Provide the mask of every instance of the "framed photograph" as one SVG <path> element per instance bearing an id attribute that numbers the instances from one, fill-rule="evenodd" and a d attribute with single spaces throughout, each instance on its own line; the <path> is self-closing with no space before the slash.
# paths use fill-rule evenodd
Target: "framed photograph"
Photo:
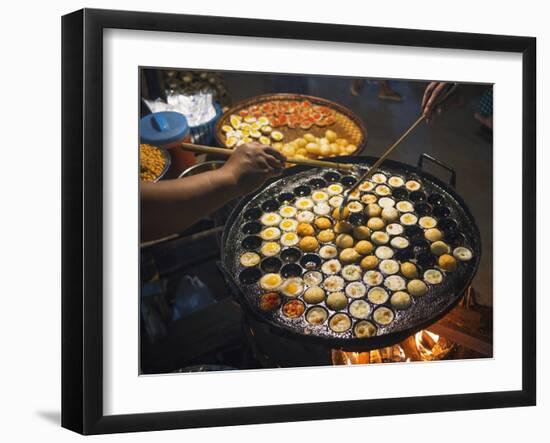
<path id="1" fill-rule="evenodd" d="M 63 292 L 62 297 L 62 426 L 83 434 L 93 434 L 536 405 L 536 213 L 535 147 L 536 115 L 536 38 L 200 16 L 84 9 L 62 17 Z"/>

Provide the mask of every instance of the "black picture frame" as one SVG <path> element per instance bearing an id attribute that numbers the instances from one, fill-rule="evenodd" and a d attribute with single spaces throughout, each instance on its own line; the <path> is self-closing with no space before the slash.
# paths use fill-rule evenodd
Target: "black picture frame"
<path id="1" fill-rule="evenodd" d="M 83 434 L 92 434 L 325 419 L 525 406 L 536 405 L 536 104 L 536 38 L 525 37 L 292 22 L 221 17 L 84 9 L 62 17 L 62 426 Z M 103 179 L 102 116 L 103 30 L 109 28 L 326 41 L 509 52 L 522 54 L 523 74 L 522 164 L 523 206 L 522 388 L 514 391 L 331 402 L 152 413 L 106 416 L 103 411 L 102 277 L 103 255 Z"/>

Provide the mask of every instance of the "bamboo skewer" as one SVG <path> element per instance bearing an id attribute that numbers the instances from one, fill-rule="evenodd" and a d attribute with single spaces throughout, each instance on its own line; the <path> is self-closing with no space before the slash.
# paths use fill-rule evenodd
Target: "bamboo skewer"
<path id="1" fill-rule="evenodd" d="M 341 163 L 326 161 L 311 159 L 290 157 L 285 161 L 288 163 L 315 167 L 330 168 L 350 171 L 355 165 L 347 163 Z M 220 148 L 188 143 L 181 143 L 182 149 L 196 153 L 215 154 L 226 156 L 231 156 L 232 150 L 225 148 Z"/>
<path id="2" fill-rule="evenodd" d="M 426 117 L 425 115 L 421 115 L 398 139 L 398 140 L 391 145 L 382 155 L 355 183 L 347 192 L 345 195 L 341 205 L 340 206 L 340 214 L 343 214 L 344 209 L 347 204 L 350 194 L 355 191 L 360 184 L 372 176 L 378 169 L 383 162 L 394 150 Z"/>

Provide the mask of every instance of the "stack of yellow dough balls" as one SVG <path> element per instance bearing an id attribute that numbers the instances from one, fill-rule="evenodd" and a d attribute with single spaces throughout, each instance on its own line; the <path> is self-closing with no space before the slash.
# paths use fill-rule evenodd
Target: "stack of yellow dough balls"
<path id="1" fill-rule="evenodd" d="M 333 157 L 343 155 L 349 155 L 357 152 L 357 145 L 351 143 L 348 139 L 341 137 L 334 131 L 329 129 L 325 131 L 324 137 L 317 137 L 311 133 L 307 133 L 287 143 L 279 142 L 273 143 L 272 146 L 287 157 L 306 158 L 310 158 Z"/>

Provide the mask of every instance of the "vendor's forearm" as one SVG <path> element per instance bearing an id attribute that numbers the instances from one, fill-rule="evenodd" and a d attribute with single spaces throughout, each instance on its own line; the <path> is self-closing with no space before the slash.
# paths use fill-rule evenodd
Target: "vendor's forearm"
<path id="1" fill-rule="evenodd" d="M 203 173 L 183 179 L 161 181 L 157 183 L 141 183 L 141 241 L 147 241 L 160 238 L 168 235 L 179 232 L 189 227 L 206 215 L 211 213 L 239 195 L 239 191 L 231 175 L 221 169 Z"/>

